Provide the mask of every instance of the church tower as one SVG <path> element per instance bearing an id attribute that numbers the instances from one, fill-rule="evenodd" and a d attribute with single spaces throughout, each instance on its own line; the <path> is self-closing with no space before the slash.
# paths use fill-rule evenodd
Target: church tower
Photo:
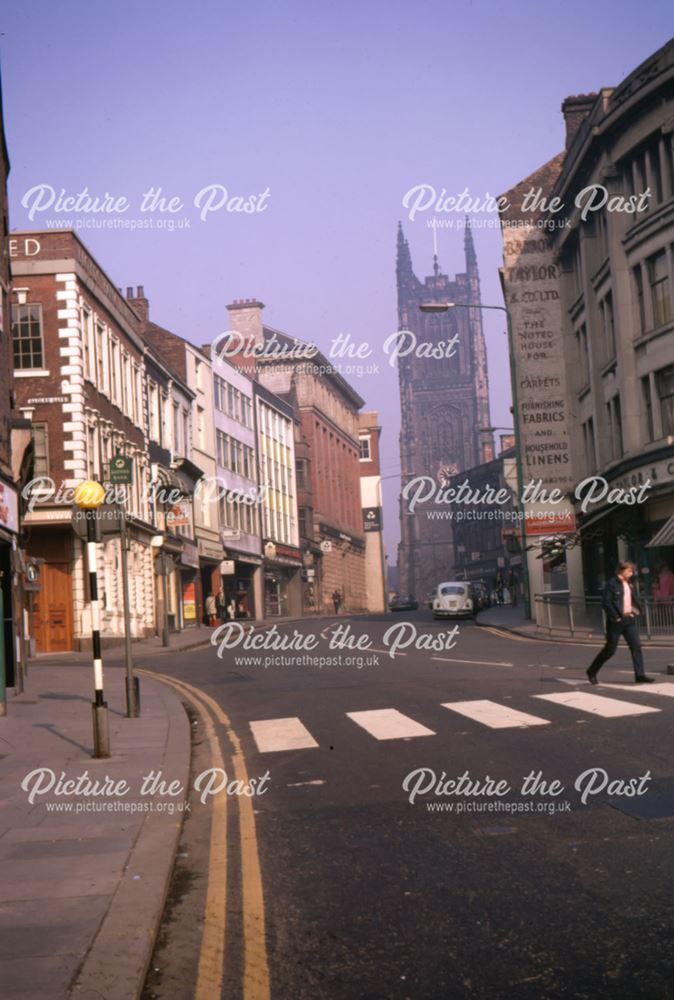
<path id="1" fill-rule="evenodd" d="M 429 479 L 440 489 L 449 478 L 495 457 L 490 421 L 487 364 L 481 309 L 465 307 L 480 302 L 479 274 L 472 233 L 466 219 L 464 246 L 466 271 L 450 279 L 440 268 L 436 253 L 433 263 L 433 274 L 420 281 L 413 272 L 409 245 L 399 224 L 396 263 L 400 339 L 398 365 L 401 412 L 400 452 L 401 460 L 401 489 L 400 504 L 401 538 L 398 555 L 399 587 L 421 599 L 439 582 L 453 578 L 454 559 L 451 521 L 446 516 L 428 517 L 430 511 L 452 511 L 448 504 L 418 503 L 414 512 L 409 511 L 410 494 L 415 488 L 413 481 L 424 477 L 423 492 L 429 492 Z M 443 312 L 423 312 L 422 304 L 458 303 Z"/>

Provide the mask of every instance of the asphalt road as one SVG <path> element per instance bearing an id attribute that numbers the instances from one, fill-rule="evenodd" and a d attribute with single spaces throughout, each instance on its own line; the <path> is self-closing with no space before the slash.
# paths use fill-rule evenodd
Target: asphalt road
<path id="1" fill-rule="evenodd" d="M 635 686 L 626 648 L 601 670 L 601 686 L 590 688 L 583 672 L 595 652 L 590 647 L 523 640 L 465 623 L 434 622 L 425 611 L 280 626 L 277 633 L 297 645 L 317 643 L 314 649 L 228 649 L 167 655 L 147 666 L 210 697 L 211 727 L 195 713 L 194 775 L 213 766 L 214 738 L 219 744 L 228 776 L 254 778 L 263 794 L 209 796 L 202 805 L 195 792 L 146 997 L 245 997 L 257 1000 L 383 1000 L 441 998 L 674 998 L 674 778 L 672 726 L 674 701 L 655 686 Z M 647 669 L 663 684 L 674 680 L 663 673 L 672 652 L 647 650 Z M 334 630 L 349 624 L 351 648 L 335 649 Z M 213 843 L 220 824 L 228 833 L 227 845 Z M 228 800 L 226 817 L 214 810 L 216 798 Z M 221 906 L 224 926 L 210 925 Z M 411 642 L 390 657 L 393 642 Z M 203 950 L 209 926 L 212 953 Z M 465 775 L 457 791 L 446 784 Z"/>

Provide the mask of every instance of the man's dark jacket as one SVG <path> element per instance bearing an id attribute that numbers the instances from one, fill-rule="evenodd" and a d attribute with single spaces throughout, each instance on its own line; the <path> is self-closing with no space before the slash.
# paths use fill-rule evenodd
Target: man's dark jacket
<path id="1" fill-rule="evenodd" d="M 624 611 L 624 599 L 623 582 L 616 574 L 608 580 L 603 589 L 602 598 L 602 606 L 606 613 L 609 622 L 617 622 L 623 617 Z M 633 587 L 628 581 L 632 597 L 632 608 L 635 613 L 640 611 Z"/>

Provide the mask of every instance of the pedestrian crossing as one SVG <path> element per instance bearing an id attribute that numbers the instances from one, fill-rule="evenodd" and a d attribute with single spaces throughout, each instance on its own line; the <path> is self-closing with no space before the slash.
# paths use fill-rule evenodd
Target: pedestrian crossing
<path id="1" fill-rule="evenodd" d="M 537 699 L 577 709 L 581 711 L 607 718 L 646 714 L 660 712 L 659 708 L 641 705 L 578 691 L 572 691 L 556 694 L 534 695 Z"/>
<path id="2" fill-rule="evenodd" d="M 550 724 L 548 720 L 520 711 L 518 711 L 490 700 L 476 700 L 457 703 L 442 703 L 442 707 L 451 710 L 474 720 L 494 729 L 527 727 Z"/>
<path id="3" fill-rule="evenodd" d="M 663 708 L 632 701 L 574 689 L 552 694 L 534 694 L 527 696 L 539 702 L 605 719 L 615 719 L 656 714 L 661 712 Z M 551 725 L 554 720 L 487 699 L 440 702 L 440 707 L 465 718 L 483 727 L 494 730 L 521 729 Z M 436 731 L 397 709 L 391 707 L 343 713 L 345 717 L 377 741 L 407 740 L 437 735 Z M 309 749 L 319 747 L 320 743 L 297 716 L 249 722 L 250 729 L 258 751 L 264 753 Z M 651 695 L 657 698 L 674 698 L 674 683 L 664 682 L 630 690 L 630 694 Z M 601 687 L 626 692 L 625 685 L 606 684 Z M 666 708 L 668 703 L 660 702 Z"/>

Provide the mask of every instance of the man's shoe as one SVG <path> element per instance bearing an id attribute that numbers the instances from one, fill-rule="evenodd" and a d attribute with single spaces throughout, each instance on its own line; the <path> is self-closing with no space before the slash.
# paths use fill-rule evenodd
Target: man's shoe
<path id="1" fill-rule="evenodd" d="M 654 683 L 654 678 L 646 676 L 639 676 L 635 678 L 635 683 L 639 684 L 650 683 Z"/>
<path id="2" fill-rule="evenodd" d="M 594 685 L 598 684 L 597 675 L 589 669 L 586 672 L 589 682 Z"/>

